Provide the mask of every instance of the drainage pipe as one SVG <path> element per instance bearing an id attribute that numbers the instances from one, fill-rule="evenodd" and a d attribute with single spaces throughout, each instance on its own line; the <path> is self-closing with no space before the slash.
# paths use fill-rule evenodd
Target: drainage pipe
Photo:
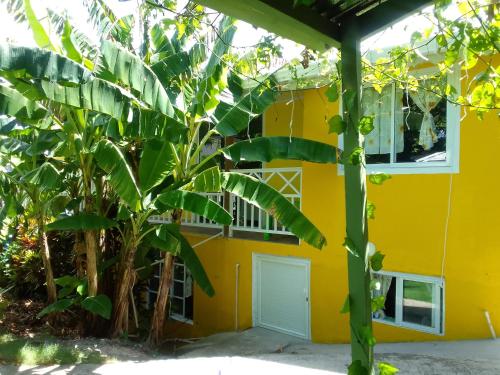
<path id="1" fill-rule="evenodd" d="M 484 310 L 485 317 L 492 337 L 494 339 L 498 338 L 496 336 L 496 333 L 492 324 L 489 312 L 486 310 Z"/>
<path id="2" fill-rule="evenodd" d="M 239 327 L 238 315 L 239 305 L 239 273 L 240 265 L 238 262 L 235 266 L 235 331 L 238 331 Z"/>

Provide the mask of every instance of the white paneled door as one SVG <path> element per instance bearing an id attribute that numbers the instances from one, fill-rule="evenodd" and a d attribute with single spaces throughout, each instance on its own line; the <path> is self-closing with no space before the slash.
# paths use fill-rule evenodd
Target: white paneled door
<path id="1" fill-rule="evenodd" d="M 253 321 L 254 325 L 307 339 L 310 339 L 310 310 L 309 305 L 310 265 L 309 260 L 298 258 L 274 256 L 259 254 L 253 254 Z"/>

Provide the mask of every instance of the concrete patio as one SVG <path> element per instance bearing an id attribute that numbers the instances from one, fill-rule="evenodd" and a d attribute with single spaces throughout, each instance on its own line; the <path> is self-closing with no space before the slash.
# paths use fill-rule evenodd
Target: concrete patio
<path id="1" fill-rule="evenodd" d="M 130 361 L 99 365 L 55 366 L 34 368 L 10 366 L 0 366 L 0 375 L 22 374 L 74 374 L 78 375 L 89 374 L 109 375 L 114 374 L 167 374 L 246 375 L 283 374 L 300 375 L 346 374 L 346 368 L 350 360 L 348 345 L 313 344 L 307 341 L 259 328 L 255 328 L 239 333 L 227 333 L 214 335 L 185 346 L 178 350 L 175 357 L 141 362 Z M 500 374 L 500 340 L 483 340 L 477 341 L 381 344 L 376 346 L 376 360 L 388 362 L 399 368 L 401 374 L 437 375 L 454 374 L 495 375 Z"/>

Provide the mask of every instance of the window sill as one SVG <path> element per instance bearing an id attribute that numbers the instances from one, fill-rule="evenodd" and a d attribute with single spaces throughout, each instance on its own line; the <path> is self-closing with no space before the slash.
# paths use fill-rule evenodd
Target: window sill
<path id="1" fill-rule="evenodd" d="M 458 165 L 452 165 L 448 163 L 425 163 L 414 165 L 417 163 L 402 163 L 398 165 L 394 164 L 390 165 L 386 164 L 370 164 L 366 166 L 366 174 L 369 175 L 380 173 L 385 173 L 391 175 L 405 175 L 413 174 L 411 175 L 428 174 L 455 174 L 459 173 L 459 169 Z M 344 166 L 338 163 L 338 176 L 344 176 Z"/>
<path id="2" fill-rule="evenodd" d="M 433 328 L 422 326 L 417 325 L 409 323 L 402 323 L 404 322 L 399 323 L 388 321 L 386 320 L 373 318 L 372 321 L 378 323 L 388 325 L 395 327 L 412 330 L 421 332 L 431 334 L 438 336 L 444 336 L 444 332 L 440 332 L 437 330 Z"/>
<path id="3" fill-rule="evenodd" d="M 179 315 L 173 314 L 172 314 L 168 317 L 172 320 L 178 321 L 178 322 L 190 325 L 194 325 L 194 324 L 193 320 L 189 319 L 186 319 L 186 318 Z"/>

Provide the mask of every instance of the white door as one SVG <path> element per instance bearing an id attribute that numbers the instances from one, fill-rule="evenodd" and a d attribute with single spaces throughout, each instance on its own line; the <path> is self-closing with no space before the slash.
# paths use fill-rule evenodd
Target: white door
<path id="1" fill-rule="evenodd" d="M 308 260 L 296 258 L 254 254 L 253 259 L 253 320 L 254 326 L 259 326 L 307 339 L 310 337 L 309 312 L 309 273 L 310 265 Z"/>

